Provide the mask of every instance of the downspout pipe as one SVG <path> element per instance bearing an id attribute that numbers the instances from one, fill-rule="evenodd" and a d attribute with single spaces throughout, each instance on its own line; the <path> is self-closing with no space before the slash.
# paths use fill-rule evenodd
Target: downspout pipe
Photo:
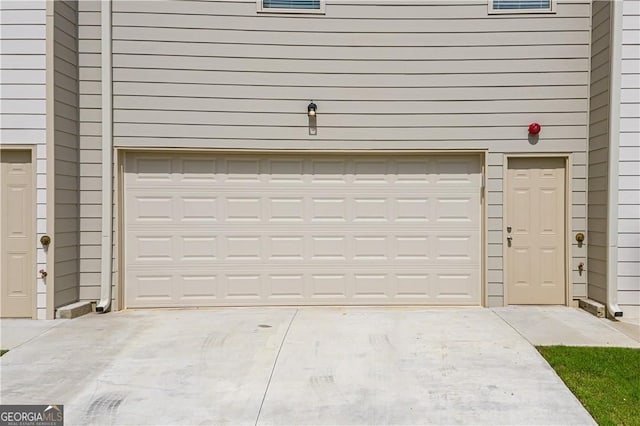
<path id="1" fill-rule="evenodd" d="M 606 307 L 608 317 L 623 317 L 623 312 L 618 304 L 618 278 L 617 274 L 618 252 L 618 215 L 619 157 L 621 77 L 622 49 L 622 30 L 623 8 L 623 1 L 612 1 L 611 22 L 610 89 L 609 143 L 608 158 L 608 194 L 607 235 L 608 240 L 607 251 L 607 298 Z"/>
<path id="2" fill-rule="evenodd" d="M 112 7 L 111 0 L 102 0 L 101 5 L 101 60 L 102 82 L 101 86 L 102 108 L 102 210 L 101 237 L 101 297 L 96 307 L 96 312 L 103 313 L 108 311 L 111 305 L 112 295 L 112 284 L 113 234 L 113 168 L 112 107 L 112 50 L 111 35 L 112 27 L 111 23 Z"/>

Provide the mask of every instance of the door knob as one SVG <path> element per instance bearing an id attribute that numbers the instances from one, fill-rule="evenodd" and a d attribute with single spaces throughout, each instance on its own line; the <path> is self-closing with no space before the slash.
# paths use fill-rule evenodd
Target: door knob
<path id="1" fill-rule="evenodd" d="M 512 236 L 507 236 L 507 240 L 510 244 L 513 238 Z"/>

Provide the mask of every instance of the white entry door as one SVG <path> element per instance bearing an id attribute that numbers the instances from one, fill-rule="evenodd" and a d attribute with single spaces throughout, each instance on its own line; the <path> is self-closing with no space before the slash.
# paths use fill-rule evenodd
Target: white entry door
<path id="1" fill-rule="evenodd" d="M 506 235 L 507 241 L 507 303 L 512 304 L 565 304 L 565 160 L 561 158 L 511 158 L 508 163 Z"/>
<path id="2" fill-rule="evenodd" d="M 0 186 L 0 258 L 1 262 L 0 275 L 0 317 L 32 317 L 34 310 L 33 296 L 35 279 L 35 272 L 34 253 L 35 245 L 33 232 L 33 185 L 31 151 L 2 150 L 1 155 Z"/>
<path id="3" fill-rule="evenodd" d="M 127 307 L 286 305 L 480 305 L 481 232 L 480 207 L 481 168 L 479 156 L 446 155 L 287 155 L 131 154 L 125 160 L 125 303 Z"/>

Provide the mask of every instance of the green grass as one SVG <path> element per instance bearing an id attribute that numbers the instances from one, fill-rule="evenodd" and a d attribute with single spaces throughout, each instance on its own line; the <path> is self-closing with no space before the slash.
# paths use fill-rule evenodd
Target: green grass
<path id="1" fill-rule="evenodd" d="M 8 350 L 0 349 L 0 356 L 1 356 L 8 352 Z"/>
<path id="2" fill-rule="evenodd" d="M 599 425 L 640 425 L 640 349 L 592 347 L 547 346 L 537 348 L 542 355 L 594 418 Z"/>

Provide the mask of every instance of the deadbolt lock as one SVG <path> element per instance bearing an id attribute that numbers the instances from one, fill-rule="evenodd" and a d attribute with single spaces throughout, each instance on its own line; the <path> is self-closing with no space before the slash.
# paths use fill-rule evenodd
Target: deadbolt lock
<path id="1" fill-rule="evenodd" d="M 582 233 L 577 233 L 575 237 L 576 241 L 581 243 L 582 242 L 584 241 L 585 237 L 586 236 Z"/>

